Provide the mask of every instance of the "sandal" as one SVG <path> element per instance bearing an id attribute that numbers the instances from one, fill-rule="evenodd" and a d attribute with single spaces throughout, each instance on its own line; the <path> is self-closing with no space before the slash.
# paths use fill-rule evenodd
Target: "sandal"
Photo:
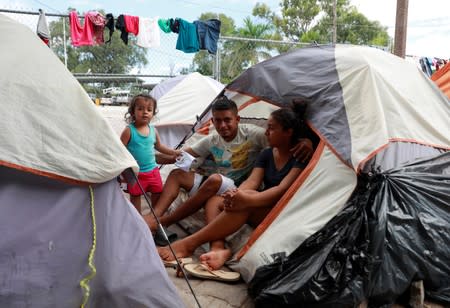
<path id="1" fill-rule="evenodd" d="M 176 268 L 178 265 L 177 261 L 175 260 L 168 261 L 164 260 L 163 259 L 164 266 L 167 267 Z M 191 258 L 178 258 L 179 261 L 182 266 L 188 263 L 192 263 L 193 261 L 193 259 Z"/>
<path id="2" fill-rule="evenodd" d="M 169 241 L 171 243 L 177 240 L 178 236 L 175 232 L 169 230 L 164 228 L 164 232 L 164 234 L 161 228 L 159 225 L 158 228 L 155 234 L 154 235 L 154 241 L 157 246 L 166 246 L 169 244 L 166 239 L 164 235 L 165 232 Z"/>
<path id="3" fill-rule="evenodd" d="M 191 275 L 198 278 L 214 280 L 228 282 L 234 282 L 240 280 L 240 273 L 236 272 L 220 270 L 210 270 L 206 265 L 199 263 L 190 263 L 183 266 L 185 271 Z"/>

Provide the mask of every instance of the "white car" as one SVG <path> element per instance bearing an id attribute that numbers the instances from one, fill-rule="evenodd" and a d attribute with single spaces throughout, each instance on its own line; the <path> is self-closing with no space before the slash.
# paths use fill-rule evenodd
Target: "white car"
<path id="1" fill-rule="evenodd" d="M 113 104 L 113 100 L 112 98 L 108 98 L 102 97 L 100 101 L 100 104 L 103 105 L 111 105 Z"/>

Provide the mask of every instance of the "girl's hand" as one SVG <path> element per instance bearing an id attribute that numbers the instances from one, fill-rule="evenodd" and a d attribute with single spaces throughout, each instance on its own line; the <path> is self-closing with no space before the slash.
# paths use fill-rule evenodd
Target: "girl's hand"
<path id="1" fill-rule="evenodd" d="M 172 157 L 172 158 L 174 162 L 180 157 L 181 157 L 182 153 L 182 151 L 180 150 L 174 150 L 174 152 L 171 157 Z"/>

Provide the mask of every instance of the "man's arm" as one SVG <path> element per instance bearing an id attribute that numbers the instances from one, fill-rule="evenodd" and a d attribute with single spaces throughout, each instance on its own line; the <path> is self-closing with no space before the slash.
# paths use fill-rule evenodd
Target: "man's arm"
<path id="1" fill-rule="evenodd" d="M 301 138 L 295 146 L 291 148 L 292 155 L 299 161 L 303 163 L 306 163 L 312 156 L 314 152 L 313 144 L 311 140 L 306 138 Z"/>

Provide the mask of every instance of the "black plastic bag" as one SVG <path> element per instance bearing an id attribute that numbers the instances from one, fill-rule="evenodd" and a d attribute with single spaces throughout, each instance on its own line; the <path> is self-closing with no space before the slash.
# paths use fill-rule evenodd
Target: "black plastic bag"
<path id="1" fill-rule="evenodd" d="M 258 269 L 249 286 L 250 295 L 254 298 L 257 307 L 297 307 L 301 306 L 314 307 L 348 307 L 357 306 L 363 299 L 368 299 L 370 306 L 376 307 L 394 303 L 397 298 L 408 289 L 412 281 L 423 280 L 427 298 L 450 304 L 450 151 L 431 159 L 423 160 L 396 168 L 385 172 L 359 176 L 357 187 L 347 203 L 346 207 L 318 232 L 307 239 L 287 258 Z"/>

